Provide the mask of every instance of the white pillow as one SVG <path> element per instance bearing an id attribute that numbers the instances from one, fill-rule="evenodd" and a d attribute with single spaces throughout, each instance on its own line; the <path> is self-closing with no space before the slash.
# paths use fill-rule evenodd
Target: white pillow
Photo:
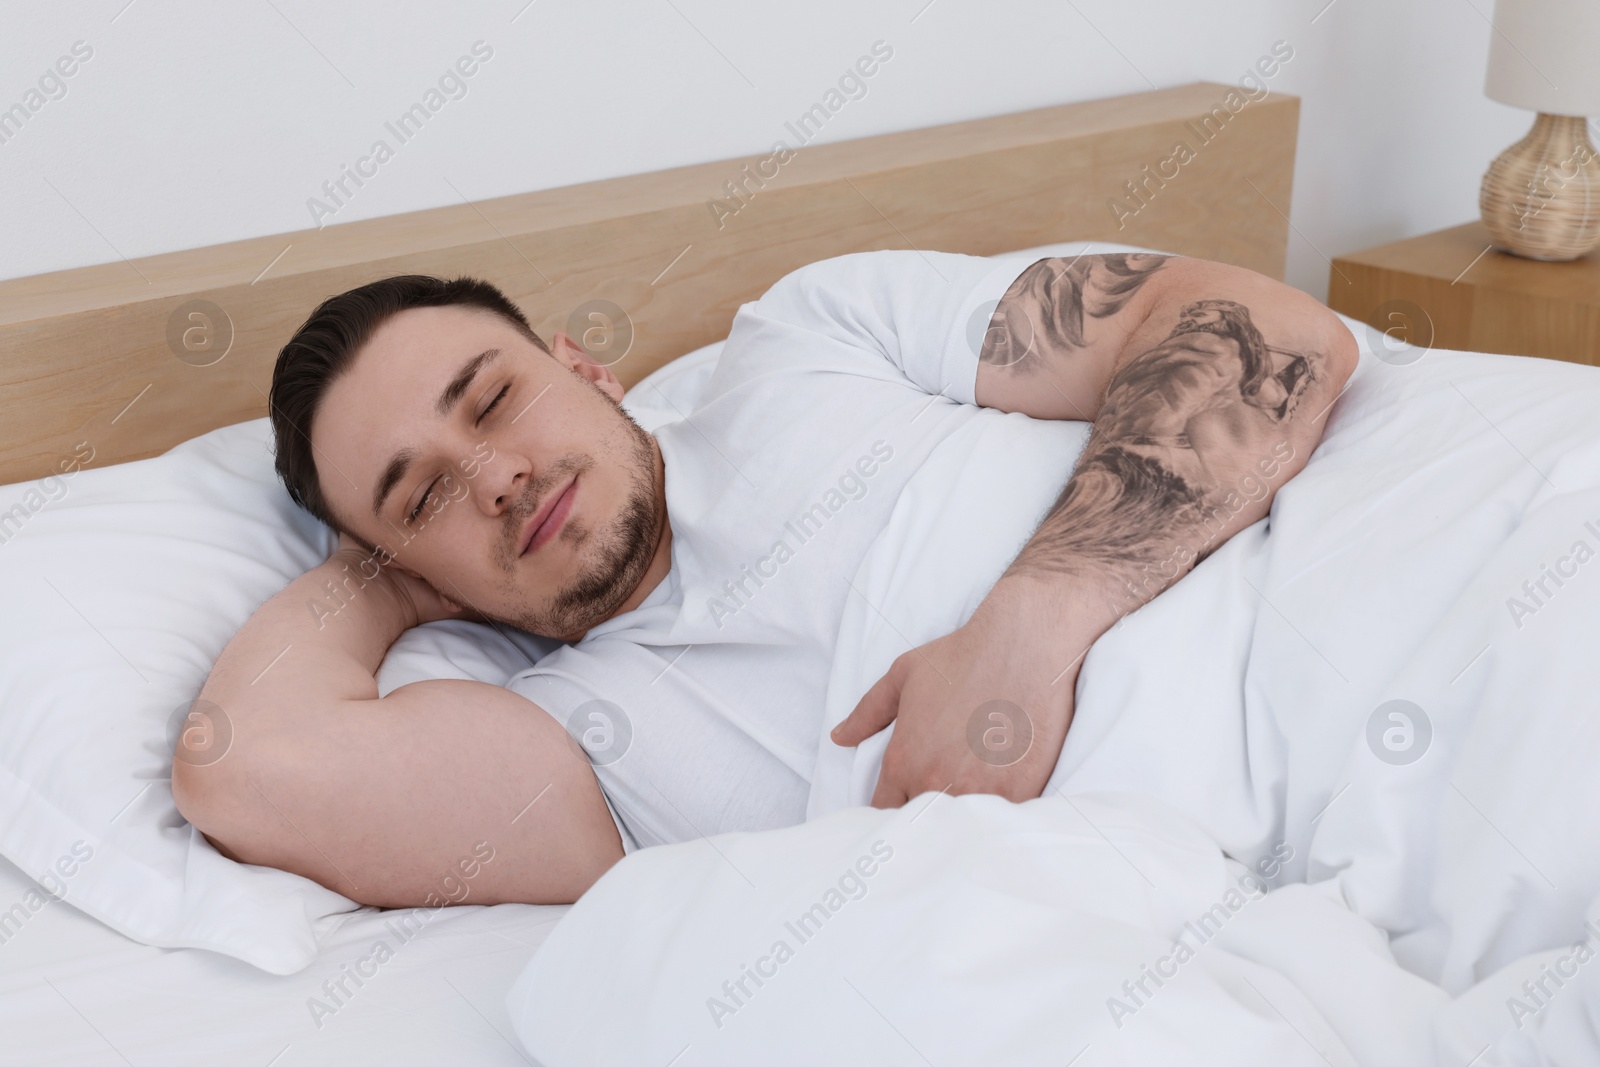
<path id="1" fill-rule="evenodd" d="M 57 468 L 68 473 L 0 488 L 0 587 L 6 592 L 0 639 L 0 854 L 41 881 L 44 888 L 136 941 L 160 947 L 205 947 L 281 975 L 298 971 L 315 959 L 319 941 L 358 908 L 354 902 L 299 875 L 225 859 L 181 818 L 171 797 L 170 775 L 176 727 L 225 644 L 261 603 L 328 556 L 334 533 L 294 505 L 273 471 L 269 423 L 261 419 L 218 429 L 151 459 L 94 469 L 91 441 Z M 530 635 L 455 621 L 430 624 L 402 635 L 379 670 L 381 693 L 420 678 L 456 677 L 501 684 L 555 644 Z M 623 404 L 648 431 L 692 409 L 715 364 L 720 342 L 673 361 L 630 390 Z M 13 911 L 0 913 L 0 935 L 26 920 Z M 37 892 L 18 905 L 31 913 L 45 904 Z"/>

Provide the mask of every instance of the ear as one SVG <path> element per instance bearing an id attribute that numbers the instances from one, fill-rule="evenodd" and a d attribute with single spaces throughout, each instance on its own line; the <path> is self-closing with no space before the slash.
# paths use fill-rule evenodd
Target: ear
<path id="1" fill-rule="evenodd" d="M 615 402 L 620 402 L 625 389 L 608 367 L 591 362 L 577 341 L 563 331 L 557 331 L 552 338 L 552 356 L 560 362 L 590 381 Z"/>

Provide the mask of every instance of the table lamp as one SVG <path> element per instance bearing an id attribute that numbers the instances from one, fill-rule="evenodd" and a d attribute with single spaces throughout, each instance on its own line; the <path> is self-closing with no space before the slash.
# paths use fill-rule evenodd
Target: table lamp
<path id="1" fill-rule="evenodd" d="M 1485 93 L 1494 100 L 1538 113 L 1530 133 L 1496 158 L 1482 178 L 1479 212 L 1497 246 L 1509 252 L 1539 260 L 1572 260 L 1600 245 L 1600 159 L 1586 129 L 1587 116 L 1600 114 L 1600 0 L 1496 0 Z"/>

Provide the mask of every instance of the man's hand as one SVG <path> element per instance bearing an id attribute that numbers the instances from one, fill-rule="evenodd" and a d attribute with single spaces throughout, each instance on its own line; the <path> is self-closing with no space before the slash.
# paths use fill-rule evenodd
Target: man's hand
<path id="1" fill-rule="evenodd" d="M 1025 580 L 1003 580 L 994 587 L 967 623 L 950 634 L 901 655 L 831 734 L 836 744 L 854 746 L 900 719 L 886 750 L 872 804 L 877 807 L 897 807 L 922 792 L 993 793 L 1018 802 L 1040 796 L 1052 773 L 1072 718 L 1075 686 L 1080 663 L 1092 636 L 1077 644 L 1080 627 L 1060 620 L 1061 593 Z M 1091 614 L 1104 614 L 1097 604 Z"/>
<path id="2" fill-rule="evenodd" d="M 334 552 L 329 556 L 330 562 L 342 562 L 352 572 L 366 579 L 386 582 L 406 611 L 410 628 L 427 622 L 448 619 L 466 619 L 474 621 L 485 621 L 482 615 L 443 596 L 429 583 L 401 567 L 381 552 L 370 551 L 346 533 L 340 533 Z"/>

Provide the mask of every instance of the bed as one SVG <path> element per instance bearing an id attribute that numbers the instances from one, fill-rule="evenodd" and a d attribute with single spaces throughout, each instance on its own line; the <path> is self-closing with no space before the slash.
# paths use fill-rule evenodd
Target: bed
<path id="1" fill-rule="evenodd" d="M 224 861 L 177 817 L 161 772 L 189 685 L 258 600 L 327 552 L 327 532 L 293 509 L 271 481 L 263 396 L 277 347 L 319 297 L 393 272 L 473 272 L 503 286 L 544 331 L 565 327 L 613 366 L 647 429 L 690 409 L 735 311 L 795 266 L 847 252 L 906 247 L 984 255 L 1042 247 L 1061 253 L 1136 247 L 1223 260 L 1282 276 L 1298 102 L 1281 94 L 1229 108 L 1230 86 L 1199 84 L 807 149 L 729 213 L 724 185 L 760 156 L 0 284 L 0 503 L 3 581 L 40 612 L 6 621 L 0 658 L 0 1063 L 762 1063 L 1461 1062 L 1591 1062 L 1600 970 L 1575 961 L 1600 882 L 1582 754 L 1595 751 L 1594 729 L 1571 716 L 1592 657 L 1547 655 L 1584 625 L 1582 583 L 1519 614 L 1500 603 L 1553 558 L 1537 535 L 1600 520 L 1600 446 L 1574 436 L 1600 397 L 1593 369 L 1475 354 L 1422 352 L 1346 319 L 1362 346 L 1362 369 L 1331 418 L 1326 445 L 1259 523 L 1096 644 L 1079 685 L 1079 718 L 1046 797 L 1022 807 L 932 794 L 892 814 L 862 808 L 872 749 L 819 768 L 806 826 L 640 851 L 572 908 L 507 905 L 364 909 L 300 878 Z M 384 691 L 417 676 L 503 677 L 542 654 L 539 639 L 440 622 L 406 634 L 384 665 Z M 905 604 L 901 619 L 849 618 L 830 697 L 877 677 L 897 635 L 953 625 L 915 597 L 919 577 L 877 558 L 855 580 Z M 200 537 L 147 573 L 133 605 L 93 600 L 121 572 L 92 546 L 154 552 L 173 513 L 188 521 L 253 483 L 229 508 L 244 530 L 295 536 L 233 546 Z M 845 869 L 861 872 L 831 922 L 849 929 L 738 995 L 773 923 L 809 910 Z M 1158 984 L 1179 930 L 1221 901 L 1215 948 Z M 1227 127 L 1170 183 L 1146 177 L 1205 116 Z M 945 489 L 908 495 L 894 517 L 905 528 L 936 523 L 963 475 L 950 466 Z M 206 638 L 179 646 L 138 628 L 145 602 L 170 629 L 203 628 Z M 108 782 L 92 804 L 51 784 L 94 766 Z M 1156 641 L 1190 650 L 1167 672 L 1149 670 L 1139 651 Z M 168 690 L 130 710 L 126 668 Z M 64 627 L 77 627 L 73 655 L 43 663 Z M 213 588 L 182 588 L 185 565 L 213 576 Z M 920 977 L 898 994 L 886 976 L 891 963 Z M 980 572 L 971 543 L 940 548 Z M 1397 724 L 1437 741 L 1391 745 Z M 871 849 L 894 839 L 899 867 Z"/>

